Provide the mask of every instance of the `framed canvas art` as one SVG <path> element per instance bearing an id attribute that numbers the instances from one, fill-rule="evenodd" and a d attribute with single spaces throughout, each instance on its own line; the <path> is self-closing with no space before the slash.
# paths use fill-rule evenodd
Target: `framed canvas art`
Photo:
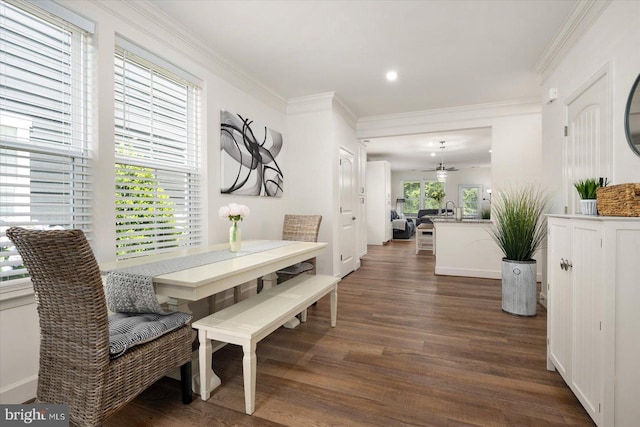
<path id="1" fill-rule="evenodd" d="M 283 173 L 278 158 L 283 146 L 282 134 L 263 125 L 258 125 L 252 120 L 237 114 L 221 110 L 221 193 L 226 194 L 256 196 L 281 197 L 283 192 Z"/>

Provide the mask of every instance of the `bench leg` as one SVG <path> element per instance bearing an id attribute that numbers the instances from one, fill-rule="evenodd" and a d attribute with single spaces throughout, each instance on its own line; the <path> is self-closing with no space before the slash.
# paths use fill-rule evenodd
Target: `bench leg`
<path id="1" fill-rule="evenodd" d="M 300 317 L 300 321 L 303 322 L 303 323 L 307 321 L 307 309 L 305 309 L 301 312 Z"/>
<path id="2" fill-rule="evenodd" d="M 211 340 L 207 339 L 205 331 L 199 331 L 198 335 L 200 344 L 199 351 L 199 373 L 198 382 L 199 390 L 198 390 L 202 400 L 208 400 L 212 391 L 221 384 L 221 380 L 213 371 L 211 367 L 212 353 L 212 345 Z"/>
<path id="3" fill-rule="evenodd" d="M 199 392 L 202 400 L 208 400 L 210 396 L 210 390 L 207 390 L 207 385 L 209 381 L 209 377 L 208 372 L 210 368 L 209 366 L 211 355 L 211 341 L 207 339 L 204 331 L 200 331 L 198 335 L 200 344 L 199 349 L 199 364 L 200 386 L 200 390 Z"/>
<path id="4" fill-rule="evenodd" d="M 330 309 L 331 323 L 331 327 L 335 327 L 336 326 L 337 318 L 337 284 L 336 286 L 330 293 Z"/>
<path id="5" fill-rule="evenodd" d="M 250 415 L 254 412 L 255 408 L 256 373 L 256 367 L 257 363 L 256 354 L 256 343 L 250 342 L 243 345 L 243 350 L 244 354 L 243 359 L 243 374 L 245 398 L 245 412 Z"/>

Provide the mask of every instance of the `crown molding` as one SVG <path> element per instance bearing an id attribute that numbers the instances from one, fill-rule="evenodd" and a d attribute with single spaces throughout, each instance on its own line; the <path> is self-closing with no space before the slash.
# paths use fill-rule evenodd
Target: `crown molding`
<path id="1" fill-rule="evenodd" d="M 333 104 L 337 113 L 354 129 L 356 128 L 358 119 L 356 115 L 350 110 L 342 99 L 336 94 L 333 99 Z"/>
<path id="2" fill-rule="evenodd" d="M 290 115 L 310 113 L 323 111 L 327 112 L 331 111 L 335 94 L 334 92 L 327 92 L 323 93 L 306 96 L 291 98 L 287 100 L 286 114 Z"/>
<path id="3" fill-rule="evenodd" d="M 286 108 L 286 100 L 275 92 L 246 73 L 240 67 L 221 56 L 202 41 L 188 29 L 184 27 L 167 14 L 159 9 L 149 0 L 141 0 L 132 2 L 101 0 L 87 0 L 90 2 L 161 43 L 168 48 L 177 49 L 176 45 L 168 42 L 158 35 L 158 31 L 149 30 L 149 26 L 141 24 L 141 17 L 173 37 L 178 39 L 190 48 L 179 52 L 194 62 L 201 64 L 205 68 L 237 88 L 252 95 L 280 111 L 284 112 Z"/>
<path id="4" fill-rule="evenodd" d="M 356 127 L 357 137 L 361 139 L 379 136 L 386 136 L 425 132 L 424 127 L 440 126 L 444 129 L 451 129 L 457 126 L 463 121 L 481 121 L 487 123 L 492 119 L 509 116 L 529 114 L 540 114 L 542 110 L 542 98 L 536 97 L 508 101 L 429 110 L 389 115 L 364 117 L 359 119 Z"/>
<path id="5" fill-rule="evenodd" d="M 580 0 L 574 6 L 563 26 L 560 28 L 539 58 L 534 66 L 534 71 L 542 76 L 543 83 L 557 66 L 566 56 L 571 49 L 592 26 L 598 18 L 611 2 L 611 0 Z"/>

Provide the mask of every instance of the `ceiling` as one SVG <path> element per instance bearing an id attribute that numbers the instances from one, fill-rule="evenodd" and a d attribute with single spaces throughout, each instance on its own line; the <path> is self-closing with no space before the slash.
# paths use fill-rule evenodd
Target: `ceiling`
<path id="1" fill-rule="evenodd" d="M 432 0 L 428 1 L 340 0 L 321 1 L 257 0 L 233 1 L 163 0 L 148 3 L 167 20 L 174 21 L 217 53 L 230 64 L 284 99 L 334 92 L 357 118 L 535 98 L 541 96 L 540 76 L 534 72 L 534 66 L 570 14 L 577 0 Z M 393 82 L 386 81 L 385 74 L 392 69 L 397 71 L 398 79 Z M 453 139 L 456 135 L 431 135 L 424 138 Z M 455 154 L 452 140 L 451 157 Z"/>

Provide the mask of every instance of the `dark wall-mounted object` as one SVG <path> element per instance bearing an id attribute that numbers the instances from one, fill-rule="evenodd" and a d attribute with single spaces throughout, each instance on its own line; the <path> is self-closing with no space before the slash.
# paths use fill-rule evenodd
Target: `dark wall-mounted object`
<path id="1" fill-rule="evenodd" d="M 632 150 L 640 157 L 640 74 L 635 81 L 630 92 L 625 112 L 625 130 L 628 142 Z"/>

